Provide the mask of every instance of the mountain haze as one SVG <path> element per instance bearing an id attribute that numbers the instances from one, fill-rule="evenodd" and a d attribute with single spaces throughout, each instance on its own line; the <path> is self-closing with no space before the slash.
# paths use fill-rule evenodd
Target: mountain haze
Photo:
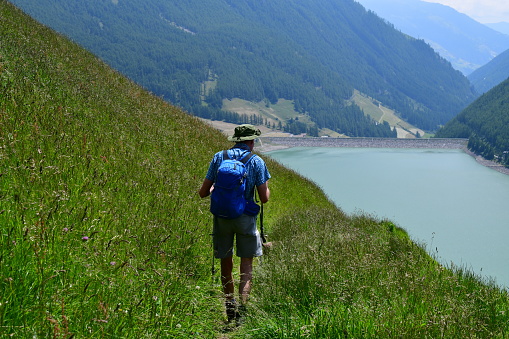
<path id="1" fill-rule="evenodd" d="M 484 24 L 487 26 L 504 34 L 509 35 L 509 22 L 499 22 L 497 23 L 490 23 Z"/>
<path id="2" fill-rule="evenodd" d="M 428 43 L 457 69 L 467 75 L 476 69 L 486 64 L 495 57 L 509 48 L 509 35 L 503 34 L 478 22 L 464 14 L 458 12 L 454 9 L 445 5 L 417 0 L 359 0 L 359 2 L 393 24 L 403 32 L 417 38 L 423 39 Z"/>
<path id="3" fill-rule="evenodd" d="M 505 80 L 509 77 L 509 49 L 499 55 L 491 61 L 485 65 L 479 68 L 469 75 L 468 78 L 478 93 L 485 93 Z"/>
<path id="4" fill-rule="evenodd" d="M 196 115 L 211 119 L 235 119 L 222 110 L 224 100 L 236 98 L 257 102 L 264 101 L 270 106 L 280 99 L 292 100 L 296 113 L 307 115 L 317 128 L 327 128 L 351 136 L 395 136 L 387 123 L 378 124 L 363 115 L 358 106 L 347 104 L 356 89 L 395 110 L 400 117 L 418 127 L 430 131 L 447 122 L 476 97 L 468 81 L 424 42 L 402 34 L 354 1 L 311 0 L 275 1 L 230 0 L 184 1 L 149 0 L 138 3 L 120 0 L 72 2 L 60 0 L 15 0 L 14 3 L 42 22 L 67 35 L 146 88 Z M 301 122 L 291 119 L 285 124 Z"/>

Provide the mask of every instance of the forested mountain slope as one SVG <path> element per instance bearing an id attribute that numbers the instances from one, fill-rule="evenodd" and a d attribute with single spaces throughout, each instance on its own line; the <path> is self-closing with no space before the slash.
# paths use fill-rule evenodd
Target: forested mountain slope
<path id="1" fill-rule="evenodd" d="M 509 77 L 509 49 L 503 53 L 499 55 L 487 64 L 482 67 L 478 69 L 468 76 L 468 78 L 478 93 L 485 93 L 505 80 Z"/>
<path id="2" fill-rule="evenodd" d="M 359 2 L 393 24 L 404 33 L 423 39 L 427 42 L 441 55 L 450 62 L 457 69 L 468 75 L 473 71 L 489 62 L 495 57 L 509 48 L 509 36 L 501 33 L 487 26 L 480 23 L 466 15 L 458 12 L 454 9 L 445 5 L 418 0 L 359 0 Z"/>
<path id="3" fill-rule="evenodd" d="M 478 154 L 482 155 L 488 159 L 495 159 L 507 166 L 509 165 L 509 79 L 506 80 L 483 95 L 438 131 L 436 137 L 469 138 L 469 148 Z"/>
<path id="4" fill-rule="evenodd" d="M 147 0 L 142 2 L 114 1 L 14 0 L 11 1 L 42 22 L 68 35 L 117 69 L 153 92 L 197 115 L 208 118 L 231 119 L 221 112 L 223 99 L 240 98 L 252 101 L 266 100 L 268 105 L 280 98 L 292 100 L 297 111 L 309 115 L 319 128 L 325 127 L 352 136 L 394 136 L 387 123 L 378 125 L 363 115 L 357 106 L 345 105 L 344 100 L 351 97 L 353 89 L 357 89 L 396 110 L 404 120 L 426 130 L 434 130 L 452 118 L 476 97 L 468 81 L 425 43 L 403 34 L 352 0 L 337 1 L 285 0 L 264 1 L 242 0 Z"/>
<path id="5" fill-rule="evenodd" d="M 427 254 L 423 246 L 414 244 L 404 230 L 389 221 L 359 214 L 346 216 L 316 185 L 262 154 L 270 170 L 271 201 L 265 206 L 265 229 L 275 245 L 256 263 L 254 287 L 245 324 L 237 328 L 225 328 L 224 298 L 217 269 L 219 262 L 213 262 L 211 243 L 212 220 L 208 200 L 196 195 L 214 152 L 231 146 L 222 133 L 144 90 L 69 40 L 29 18 L 5 0 L 0 0 L 0 337 L 25 338 L 287 338 L 502 338 L 509 330 L 509 293 L 465 269 L 446 268 Z"/>

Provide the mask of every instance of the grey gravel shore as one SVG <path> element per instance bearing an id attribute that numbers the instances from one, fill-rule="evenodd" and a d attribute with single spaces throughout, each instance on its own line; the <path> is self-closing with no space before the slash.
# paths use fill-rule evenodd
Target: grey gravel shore
<path id="1" fill-rule="evenodd" d="M 476 161 L 484 166 L 491 168 L 501 173 L 509 175 L 509 169 L 495 162 L 487 160 L 480 156 L 476 155 L 467 149 L 468 139 L 445 139 L 437 138 L 407 139 L 385 138 L 324 138 L 302 137 L 260 137 L 257 147 L 258 151 L 263 153 L 293 147 L 334 147 L 357 148 L 403 148 L 426 149 L 460 149 L 476 159 Z"/>

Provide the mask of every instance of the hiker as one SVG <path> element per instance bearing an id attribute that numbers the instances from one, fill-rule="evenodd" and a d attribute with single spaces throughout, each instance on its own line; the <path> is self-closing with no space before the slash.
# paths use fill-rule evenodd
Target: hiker
<path id="1" fill-rule="evenodd" d="M 230 150 L 217 152 L 211 162 L 205 179 L 199 191 L 200 198 L 211 196 L 211 210 L 213 214 L 213 242 L 215 258 L 221 259 L 221 278 L 225 300 L 226 311 L 228 322 L 235 320 L 239 321 L 245 311 L 245 306 L 247 302 L 251 288 L 253 258 L 262 256 L 262 241 L 256 225 L 257 216 L 260 206 L 254 202 L 255 188 L 262 205 L 269 200 L 270 193 L 267 182 L 271 177 L 263 159 L 252 153 L 256 137 L 261 135 L 261 131 L 248 123 L 235 127 L 234 135 L 227 139 L 236 143 Z M 220 167 L 227 158 L 245 161 L 245 191 L 243 195 L 246 201 L 246 206 L 241 215 L 237 216 L 222 215 L 214 210 L 214 204 L 229 204 L 232 200 L 214 196 L 219 194 L 221 189 L 218 181 Z M 234 237 L 236 237 L 236 254 L 240 258 L 240 274 L 239 291 L 240 303 L 238 306 L 234 296 L 234 284 L 232 272 L 233 268 L 233 247 Z"/>

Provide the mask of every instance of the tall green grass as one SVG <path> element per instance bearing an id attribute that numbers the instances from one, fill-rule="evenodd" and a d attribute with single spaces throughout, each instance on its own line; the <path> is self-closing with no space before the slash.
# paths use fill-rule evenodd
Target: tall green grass
<path id="1" fill-rule="evenodd" d="M 77 46 L 32 21 L 3 1 L 1 5 L 0 170 L 0 239 L 1 243 L 0 298 L 0 333 L 20 336 L 59 337 L 82 336 L 145 337 L 172 334 L 213 333 L 221 315 L 208 310 L 221 304 L 210 276 L 209 220 L 206 203 L 197 199 L 196 192 L 213 150 L 221 147 L 221 135 L 141 89 Z"/>
<path id="2" fill-rule="evenodd" d="M 302 337 L 321 338 L 488 338 L 509 336 L 507 294 L 488 283 L 482 283 L 468 272 L 460 269 L 450 270 L 443 267 L 430 257 L 422 247 L 410 241 L 406 233 L 389 221 L 361 215 L 344 220 L 342 213 L 327 209 L 299 211 L 277 226 L 278 236 L 286 239 L 268 254 L 258 272 L 256 303 L 252 320 L 239 337 L 262 338 L 297 338 Z M 250 328 L 257 328 L 257 332 L 251 332 Z"/>
<path id="3" fill-rule="evenodd" d="M 507 337 L 509 320 L 509 300 L 507 292 L 479 279 L 465 270 L 440 267 L 421 247 L 411 242 L 403 231 L 388 221 L 369 216 L 346 216 L 331 203 L 315 185 L 266 157 L 273 178 L 270 183 L 273 198 L 265 207 L 265 223 L 269 238 L 277 244 L 256 264 L 254 287 L 246 324 L 231 333 L 222 334 L 224 315 L 218 275 L 212 276 L 211 221 L 207 202 L 196 195 L 213 153 L 230 145 L 222 134 L 138 87 L 90 54 L 26 16 L 5 1 L 0 0 L 0 337 L 77 338 L 251 337 L 255 338 L 408 337 Z"/>

